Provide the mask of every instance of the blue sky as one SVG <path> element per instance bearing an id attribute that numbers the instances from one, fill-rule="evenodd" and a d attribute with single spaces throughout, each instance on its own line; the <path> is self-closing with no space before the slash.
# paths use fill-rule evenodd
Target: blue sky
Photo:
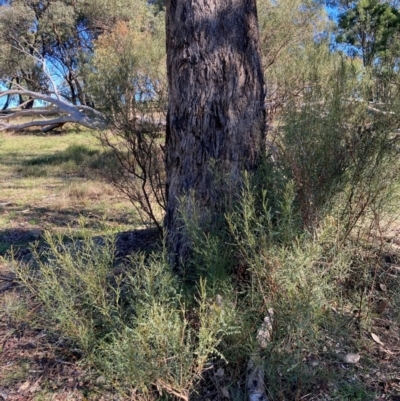
<path id="1" fill-rule="evenodd" d="M 337 8 L 327 6 L 325 7 L 327 11 L 329 16 L 332 20 L 337 21 L 338 16 L 339 14 Z"/>

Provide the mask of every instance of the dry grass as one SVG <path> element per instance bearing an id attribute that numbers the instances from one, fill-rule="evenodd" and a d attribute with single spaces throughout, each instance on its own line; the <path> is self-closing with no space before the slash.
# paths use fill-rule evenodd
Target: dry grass
<path id="1" fill-rule="evenodd" d="M 0 300 L 0 308 L 4 311 L 1 315 L 0 324 L 0 338 L 2 342 L 0 357 L 0 399 L 6 399 L 10 401 L 50 400 L 54 401 L 69 400 L 99 400 L 99 386 L 93 386 L 97 378 L 91 374 L 90 370 L 77 363 L 80 356 L 67 348 L 62 339 L 56 338 L 44 329 L 39 327 L 35 327 L 35 321 L 28 320 L 33 316 L 27 311 L 34 309 L 32 305 L 26 306 L 27 296 L 16 289 L 3 294 Z M 18 317 L 19 323 L 15 324 L 6 318 L 8 313 Z M 105 396 L 106 390 L 102 390 L 104 400 L 113 398 Z"/>
<path id="2" fill-rule="evenodd" d="M 70 127 L 70 129 L 57 134 L 40 135 L 35 133 L 21 134 L 0 133 L 0 255 L 4 254 L 12 245 L 27 245 L 28 240 L 37 239 L 37 232 L 45 229 L 64 230 L 69 226 L 80 228 L 78 223 L 81 216 L 86 218 L 85 227 L 98 235 L 105 230 L 127 230 L 138 224 L 132 205 L 125 199 L 108 183 L 104 181 L 101 170 L 103 151 L 94 135 L 84 131 L 78 131 Z"/>
<path id="3" fill-rule="evenodd" d="M 1 259 L 13 247 L 18 255 L 25 257 L 31 242 L 40 241 L 44 230 L 61 233 L 74 231 L 74 235 L 100 235 L 105 232 L 126 231 L 136 227 L 138 222 L 131 203 L 124 198 L 104 179 L 101 171 L 103 150 L 95 137 L 90 132 L 80 131 L 72 126 L 67 126 L 62 133 L 42 134 L 32 131 L 22 134 L 0 133 L 0 400 L 5 399 L 15 401 L 42 400 L 95 400 L 112 398 L 88 369 L 77 364 L 80 356 L 73 353 L 60 338 L 55 338 L 36 323 L 34 318 L 37 307 L 30 295 L 15 286 L 14 278 L 5 259 Z"/>

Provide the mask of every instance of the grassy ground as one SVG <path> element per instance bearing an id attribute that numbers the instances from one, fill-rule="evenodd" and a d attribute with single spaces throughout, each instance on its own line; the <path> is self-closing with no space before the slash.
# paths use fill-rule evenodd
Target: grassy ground
<path id="1" fill-rule="evenodd" d="M 135 396 L 124 398 L 116 394 L 111 383 L 107 383 L 105 378 L 82 362 L 82 354 L 65 338 L 55 335 L 40 313 L 41 307 L 29 293 L 17 286 L 14 274 L 4 256 L 13 248 L 17 257 L 26 260 L 30 258 L 29 243 L 42 240 L 43 230 L 81 237 L 95 237 L 112 232 L 126 232 L 119 238 L 132 244 L 134 234 L 128 232 L 141 224 L 134 212 L 131 204 L 124 199 L 103 179 L 102 166 L 106 161 L 105 155 L 94 137 L 89 133 L 71 129 L 49 135 L 34 134 L 0 134 L 0 401 L 81 400 L 136 400 Z M 400 343 L 398 282 L 400 275 L 400 246 L 398 224 L 379 233 L 376 263 L 371 262 L 374 249 L 359 250 L 369 254 L 356 258 L 363 266 L 350 266 L 355 271 L 336 285 L 343 290 L 343 298 L 356 294 L 363 279 L 366 283 L 358 307 L 351 308 L 343 300 L 343 307 L 334 303 L 323 313 L 330 319 L 321 330 L 320 349 L 304 340 L 299 342 L 304 349 L 297 349 L 302 359 L 293 362 L 291 353 L 283 350 L 292 345 L 295 352 L 295 339 L 282 345 L 282 354 L 275 350 L 275 361 L 270 354 L 264 357 L 274 368 L 276 383 L 266 382 L 267 386 L 283 387 L 282 395 L 274 400 L 343 401 L 349 400 L 400 401 Z M 235 388 L 243 389 L 244 378 L 233 374 L 236 355 L 230 366 L 214 364 L 205 373 L 199 394 L 192 399 L 204 401 L 244 400 L 244 392 L 235 394 Z M 290 265 L 290 250 L 286 249 L 280 260 L 276 254 L 276 261 L 293 272 L 301 258 L 295 259 L 294 267 Z M 292 382 L 307 390 L 304 395 L 286 398 Z M 309 370 L 299 378 L 296 363 Z M 308 371 L 313 381 L 302 383 L 301 379 L 307 378 Z M 361 310 L 368 312 L 368 316 L 361 320 Z M 243 344 L 247 347 L 251 340 L 242 338 Z M 265 261 L 271 260 L 271 254 L 265 254 Z M 346 357 L 354 357 L 354 361 L 346 362 Z M 247 365 L 248 355 L 241 363 Z"/>
<path id="2" fill-rule="evenodd" d="M 94 233 L 100 234 L 105 230 L 115 229 L 121 232 L 139 224 L 131 205 L 115 191 L 113 187 L 103 180 L 101 171 L 98 167 L 103 163 L 101 150 L 95 137 L 89 133 L 71 129 L 60 134 L 46 135 L 24 134 L 1 134 L 0 139 L 0 255 L 4 255 L 12 246 L 25 246 L 27 242 L 37 238 L 42 230 L 48 229 L 62 231 L 71 226 L 78 230 L 86 229 Z M 86 221 L 81 228 L 82 218 Z"/>
<path id="3" fill-rule="evenodd" d="M 61 133 L 41 134 L 35 132 L 20 134 L 0 133 L 0 276 L 0 363 L 0 400 L 74 400 L 85 399 L 91 391 L 91 384 L 95 379 L 81 367 L 72 363 L 79 355 L 66 355 L 63 340 L 53 338 L 44 329 L 36 327 L 32 317 L 24 306 L 30 299 L 12 286 L 12 275 L 5 260 L 1 260 L 13 248 L 18 257 L 27 258 L 31 242 L 40 241 L 44 230 L 66 234 L 72 231 L 74 235 L 101 235 L 105 232 L 127 232 L 140 224 L 131 204 L 117 193 L 112 186 L 105 181 L 99 168 L 104 162 L 104 154 L 96 138 L 90 133 L 70 127 Z M 10 324 L 10 314 L 21 317 L 22 324 Z M 93 389 L 94 399 L 99 399 L 99 394 Z"/>

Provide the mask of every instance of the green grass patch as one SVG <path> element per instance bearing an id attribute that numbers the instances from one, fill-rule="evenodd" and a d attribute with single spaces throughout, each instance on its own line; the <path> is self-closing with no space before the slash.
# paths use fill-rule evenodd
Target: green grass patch
<path id="1" fill-rule="evenodd" d="M 83 130 L 71 130 L 62 135 L 37 135 L 29 133 L 23 135 L 4 133 L 0 133 L 0 254 L 5 254 L 12 246 L 27 247 L 31 241 L 29 234 L 34 230 L 43 229 L 65 232 L 70 227 L 82 232 L 81 217 L 85 218 L 84 234 L 100 235 L 106 231 L 127 231 L 137 226 L 140 222 L 131 203 L 121 196 L 104 178 L 103 167 L 109 161 L 109 152 L 105 151 L 93 133 Z"/>

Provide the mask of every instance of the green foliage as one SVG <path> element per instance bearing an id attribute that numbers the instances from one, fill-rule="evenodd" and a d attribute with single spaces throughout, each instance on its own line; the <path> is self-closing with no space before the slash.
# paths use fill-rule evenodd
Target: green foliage
<path id="1" fill-rule="evenodd" d="M 257 5 L 259 18 L 261 49 L 266 78 L 267 90 L 267 108 L 269 119 L 273 120 L 276 113 L 282 109 L 289 98 L 295 96 L 307 86 L 307 82 L 302 79 L 305 72 L 312 68 L 312 64 L 307 56 L 308 50 L 314 48 L 316 42 L 323 41 L 329 34 L 331 27 L 322 3 L 318 1 L 300 0 L 258 0 Z M 323 69 L 322 65 L 318 66 Z"/>
<path id="2" fill-rule="evenodd" d="M 236 210 L 227 215 L 227 222 L 236 259 L 246 266 L 247 279 L 241 278 L 240 283 L 244 296 L 238 298 L 238 315 L 242 318 L 241 332 L 234 343 L 231 353 L 225 353 L 229 361 L 257 350 L 264 364 L 265 378 L 271 399 L 299 399 L 318 386 L 326 386 L 330 383 L 340 383 L 343 378 L 343 371 L 331 369 L 330 365 L 335 365 L 340 357 L 335 351 L 335 347 L 357 353 L 359 346 L 356 340 L 361 331 L 369 328 L 371 315 L 376 305 L 372 293 L 376 285 L 377 273 L 376 250 L 372 250 L 361 240 L 340 241 L 348 234 L 346 224 L 339 215 L 320 218 L 318 228 L 311 234 L 303 231 L 296 210 L 293 182 L 289 182 L 283 192 L 282 201 L 272 209 L 268 203 L 266 193 L 262 198 L 261 208 L 257 191 L 248 180 L 243 192 L 242 199 Z M 271 322 L 268 339 L 263 347 L 255 341 L 264 316 L 268 316 Z M 362 382 L 355 382 L 354 396 L 349 394 L 350 399 L 357 399 L 356 394 L 368 394 Z M 337 389 L 338 398 L 349 390 L 341 387 Z M 355 310 L 360 312 L 353 316 L 347 312 Z"/>
<path id="3" fill-rule="evenodd" d="M 14 0 L 16 1 L 3 1 L 0 7 L 0 47 L 2 51 L 0 55 L 0 78 L 2 82 L 12 81 L 30 90 L 45 93 L 54 91 L 53 84 L 56 83 L 58 91 L 62 97 L 72 103 L 93 106 L 93 100 L 89 98 L 86 90 L 85 71 L 92 68 L 88 64 L 93 53 L 93 41 L 104 32 L 110 30 L 117 21 L 127 20 L 131 13 L 132 1 L 99 0 L 79 1 L 56 1 L 52 0 L 32 1 Z M 58 77 L 51 82 L 51 78 L 45 74 Z M 143 4 L 142 0 L 137 0 L 137 4 Z M 18 97 L 18 103 L 22 103 L 22 98 Z M 48 65 L 44 73 L 44 63 Z"/>
<path id="4" fill-rule="evenodd" d="M 362 386 L 361 383 L 350 384 L 346 382 L 339 382 L 339 387 L 335 393 L 333 399 L 339 401 L 343 400 L 362 401 L 371 401 L 375 399 L 375 395 L 370 391 L 369 391 Z"/>
<path id="5" fill-rule="evenodd" d="M 160 389 L 176 395 L 181 398 L 186 399 L 189 391 L 199 379 L 211 356 L 220 356 L 217 347 L 224 335 L 229 333 L 229 325 L 232 324 L 233 311 L 218 305 L 208 298 L 205 282 L 200 282 L 199 297 L 191 312 L 195 314 L 196 322 L 186 320 L 189 313 L 182 303 L 182 299 L 176 294 L 168 294 L 162 295 L 158 293 L 146 294 L 147 286 L 157 281 L 169 279 L 165 274 L 165 266 L 160 270 L 154 269 L 156 265 L 152 264 L 151 269 L 143 271 L 147 276 L 139 284 L 146 298 L 137 300 L 134 322 L 134 327 L 127 326 L 120 332 L 115 331 L 111 337 L 101 344 L 96 352 L 98 363 L 107 373 L 115 377 L 124 385 L 132 385 L 146 392 L 151 383 Z M 199 325 L 198 331 L 191 328 L 193 324 Z M 169 291 L 173 293 L 173 287 L 168 287 Z"/>
<path id="6" fill-rule="evenodd" d="M 25 284 L 39 299 L 55 325 L 68 338 L 77 343 L 84 352 L 90 352 L 96 342 L 96 338 L 103 338 L 108 332 L 109 328 L 117 319 L 117 306 L 118 290 L 113 292 L 111 287 L 107 285 L 107 279 L 113 265 L 114 255 L 114 249 L 109 240 L 107 245 L 100 246 L 93 240 L 88 238 L 84 241 L 70 240 L 64 242 L 61 236 L 55 237 L 47 233 L 45 239 L 48 245 L 48 249 L 40 253 L 34 249 L 34 255 L 38 265 L 38 272 L 31 277 L 29 269 L 22 266 L 18 269 L 18 275 Z"/>
<path id="7" fill-rule="evenodd" d="M 167 263 L 164 253 L 146 259 L 144 255 L 134 256 L 126 267 L 119 265 L 119 273 L 114 268 L 115 249 L 111 239 L 96 240 L 86 236 L 83 240 L 65 239 L 46 233 L 47 250 L 34 252 L 36 267 L 32 268 L 20 265 L 17 269 L 18 276 L 43 305 L 42 312 L 48 320 L 50 327 L 71 342 L 82 351 L 89 362 L 106 376 L 123 392 L 132 385 L 142 395 L 157 389 L 187 400 L 189 391 L 200 378 L 211 357 L 222 357 L 218 349 L 221 340 L 232 331 L 235 312 L 231 305 L 218 303 L 208 294 L 206 280 L 200 280 L 194 298 L 190 298 L 186 307 L 179 283 Z"/>
<path id="8" fill-rule="evenodd" d="M 139 1 L 135 13 L 128 21 L 118 21 L 110 32 L 102 35 L 96 42 L 94 55 L 91 61 L 92 69 L 86 72 L 89 91 L 97 106 L 109 120 L 109 130 L 100 134 L 101 141 L 112 154 L 117 163 L 107 170 L 108 176 L 113 184 L 130 199 L 145 224 L 155 224 L 162 233 L 162 220 L 165 207 L 165 192 L 164 154 L 162 135 L 164 127 L 167 93 L 164 12 L 156 12 L 144 1 Z"/>
<path id="9" fill-rule="evenodd" d="M 165 9 L 165 0 L 151 0 L 148 2 L 154 6 L 156 10 L 161 11 Z"/>
<path id="10" fill-rule="evenodd" d="M 96 42 L 94 57 L 91 61 L 93 68 L 88 74 L 87 79 L 91 94 L 98 109 L 105 113 L 115 128 L 125 129 L 130 121 L 146 110 L 149 111 L 144 102 L 151 102 L 156 106 L 158 102 L 165 101 L 165 57 L 165 39 L 164 16 L 162 12 L 154 16 L 145 1 L 137 1 L 135 13 L 129 21 L 120 21 L 116 23 L 110 33 L 103 34 Z"/>
<path id="11" fill-rule="evenodd" d="M 367 210 L 391 192 L 397 174 L 398 136 L 393 134 L 399 123 L 397 116 L 398 105 L 394 99 L 387 98 L 386 107 L 390 108 L 390 112 L 372 108 L 365 99 L 374 87 L 368 76 L 362 74 L 362 68 L 355 62 L 330 54 L 325 46 L 321 45 L 308 53 L 309 60 L 316 66 L 301 77 L 307 84 L 306 88 L 287 103 L 279 125 L 272 133 L 269 144 L 270 158 L 268 162 L 270 175 L 268 187 L 271 196 L 275 196 L 281 192 L 286 182 L 293 180 L 295 185 L 296 203 L 303 225 L 312 231 L 315 224 L 332 208 L 337 196 L 341 197 L 342 211 L 336 210 L 349 225 L 349 230 Z"/>
<path id="12" fill-rule="evenodd" d="M 364 65 L 365 66 L 371 67 L 375 58 L 381 52 L 385 50 L 389 41 L 400 25 L 400 15 L 397 9 L 389 4 L 380 2 L 379 0 L 359 0 L 351 7 L 340 15 L 338 25 L 340 34 L 337 38 L 338 43 L 346 43 L 357 48 L 361 51 Z"/>

